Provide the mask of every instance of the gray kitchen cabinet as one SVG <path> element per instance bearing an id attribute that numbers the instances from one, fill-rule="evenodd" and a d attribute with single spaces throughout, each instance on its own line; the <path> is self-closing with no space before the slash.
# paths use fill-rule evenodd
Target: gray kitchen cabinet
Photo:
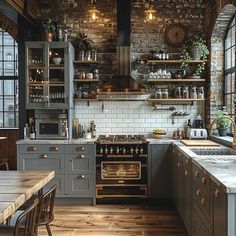
<path id="1" fill-rule="evenodd" d="M 212 223 L 213 221 L 213 235 L 216 236 L 226 236 L 227 234 L 227 193 L 224 191 L 223 191 L 222 187 L 216 184 L 215 182 L 211 181 L 211 190 L 212 204 L 213 218 Z"/>
<path id="2" fill-rule="evenodd" d="M 94 205 L 96 200 L 95 187 L 95 179 L 96 177 L 95 172 L 96 144 L 69 144 L 68 147 L 68 183 L 66 187 L 66 191 L 70 195 L 82 197 L 86 197 L 91 198 Z"/>
<path id="3" fill-rule="evenodd" d="M 44 144 L 17 144 L 17 170 L 55 170 L 55 178 L 44 188 L 46 189 L 55 184 L 57 185 L 57 193 L 56 191 L 57 196 L 63 196 L 65 193 L 65 154 L 66 156 L 65 149 L 65 145 L 60 144 L 60 145 L 56 144 L 56 145 L 50 144 L 52 145 Z"/>
<path id="4" fill-rule="evenodd" d="M 191 169 L 191 160 L 186 156 L 178 150 L 174 149 L 172 153 L 173 153 L 172 158 L 171 156 L 172 162 L 172 191 L 174 199 L 175 204 L 182 219 L 189 234 L 191 235 L 192 227 L 192 190 Z"/>
<path id="5" fill-rule="evenodd" d="M 169 171 L 169 162 L 168 158 L 169 152 L 168 152 L 170 144 L 150 144 L 148 147 L 148 195 L 150 199 L 155 198 L 169 198 L 170 196 L 170 181 L 169 176 L 170 178 Z"/>
<path id="6" fill-rule="evenodd" d="M 73 81 L 74 71 L 73 66 L 74 50 L 72 45 L 68 42 L 26 42 L 25 46 L 26 50 L 26 109 L 67 109 L 72 108 L 73 103 L 72 101 L 72 97 L 70 92 L 73 91 Z M 55 61 L 55 58 L 62 58 L 59 62 Z"/>
<path id="7" fill-rule="evenodd" d="M 202 233 L 206 232 L 210 232 L 209 236 L 212 232 L 212 211 L 211 207 L 212 203 L 211 200 L 210 185 L 210 181 L 209 174 L 203 169 L 198 166 L 194 163 L 192 163 L 192 175 L 193 197 L 193 206 L 194 210 L 193 223 L 193 235 L 200 235 L 197 233 L 202 232 Z M 208 234 L 204 234 L 202 235 L 206 235 Z M 205 223 L 200 223 L 203 222 Z"/>
<path id="8" fill-rule="evenodd" d="M 27 144 L 17 144 L 17 165 L 18 170 L 55 170 L 55 178 L 47 185 L 57 184 L 57 197 L 64 198 L 87 198 L 89 202 L 95 203 L 96 198 L 95 193 L 95 167 L 96 145 L 94 144 L 30 144 L 30 140 Z"/>

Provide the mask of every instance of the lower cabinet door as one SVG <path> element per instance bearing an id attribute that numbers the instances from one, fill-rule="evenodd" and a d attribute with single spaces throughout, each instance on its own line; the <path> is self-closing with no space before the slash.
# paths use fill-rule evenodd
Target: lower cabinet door
<path id="1" fill-rule="evenodd" d="M 211 234 L 209 227 L 209 223 L 207 223 L 203 216 L 202 216 L 196 208 L 193 208 L 193 223 L 192 236 L 210 236 Z"/>
<path id="2" fill-rule="evenodd" d="M 95 176 L 93 175 L 80 174 L 76 175 L 69 175 L 68 186 L 67 185 L 68 189 L 67 190 L 68 194 L 76 195 L 81 196 L 87 196 L 94 197 L 95 195 Z"/>
<path id="3" fill-rule="evenodd" d="M 65 187 L 64 189 L 65 183 L 65 179 L 64 175 L 56 175 L 43 189 L 44 193 L 45 192 L 50 189 L 50 187 L 54 185 L 55 184 L 57 186 L 56 191 L 56 195 L 57 197 L 64 196 L 65 194 Z"/>

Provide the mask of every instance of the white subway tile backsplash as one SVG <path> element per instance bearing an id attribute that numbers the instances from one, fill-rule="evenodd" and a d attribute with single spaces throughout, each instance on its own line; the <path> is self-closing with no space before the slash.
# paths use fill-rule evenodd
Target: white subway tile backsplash
<path id="1" fill-rule="evenodd" d="M 153 107 L 145 101 L 104 101 L 104 109 L 102 112 L 102 102 L 98 102 L 91 102 L 89 106 L 87 106 L 87 102 L 75 102 L 75 118 L 78 118 L 81 124 L 89 124 L 90 121 L 93 120 L 97 126 L 97 134 L 104 134 L 115 133 L 119 134 L 126 133 L 132 133 L 150 135 L 152 132 L 153 128 L 159 128 L 157 127 L 165 128 L 167 132 L 167 136 L 171 137 L 173 132 L 178 128 L 182 131 L 186 123 L 187 119 L 191 119 L 192 123 L 196 115 L 200 114 L 203 118 L 204 112 L 204 104 L 194 104 L 194 106 L 188 105 L 174 105 L 177 111 L 186 112 L 190 113 L 190 116 L 182 117 L 174 117 L 175 124 L 172 124 L 172 111 L 168 111 L 169 105 L 158 105 L 158 108 L 164 108 L 168 110 L 153 110 Z"/>

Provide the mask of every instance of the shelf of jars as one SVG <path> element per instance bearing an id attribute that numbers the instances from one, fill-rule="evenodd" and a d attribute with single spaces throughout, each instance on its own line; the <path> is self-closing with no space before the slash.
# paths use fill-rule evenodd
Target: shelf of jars
<path id="1" fill-rule="evenodd" d="M 180 99 L 176 98 L 168 98 L 164 99 L 160 98 L 162 99 L 152 98 L 150 98 L 146 100 L 148 101 L 148 102 L 152 104 L 163 103 L 187 103 L 200 102 L 204 102 L 205 100 L 206 99 L 202 99 L 194 98 L 196 99 L 188 98 L 189 99 L 179 98 Z"/>
<path id="2" fill-rule="evenodd" d="M 100 82 L 99 79 L 83 79 L 77 78 L 79 79 L 74 79 L 74 82 L 83 83 L 96 83 Z"/>

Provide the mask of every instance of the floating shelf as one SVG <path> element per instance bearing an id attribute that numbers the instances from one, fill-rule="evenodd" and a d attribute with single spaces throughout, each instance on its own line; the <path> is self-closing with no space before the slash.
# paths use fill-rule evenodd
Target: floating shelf
<path id="1" fill-rule="evenodd" d="M 181 60 L 148 60 L 147 63 L 150 64 L 181 64 Z M 200 60 L 187 60 L 186 63 L 191 64 L 201 63 L 204 61 Z"/>
<path id="2" fill-rule="evenodd" d="M 74 79 L 74 82 L 87 83 L 95 83 L 96 81 L 96 83 L 101 81 L 97 79 Z"/>
<path id="3" fill-rule="evenodd" d="M 166 82 L 172 82 L 176 83 L 187 82 L 205 82 L 205 79 L 190 79 L 186 78 L 184 79 L 147 79 L 147 82 L 150 83 Z"/>
<path id="4" fill-rule="evenodd" d="M 88 65 L 93 64 L 99 64 L 99 61 L 86 61 L 76 60 L 73 62 L 75 65 L 78 64 Z"/>

